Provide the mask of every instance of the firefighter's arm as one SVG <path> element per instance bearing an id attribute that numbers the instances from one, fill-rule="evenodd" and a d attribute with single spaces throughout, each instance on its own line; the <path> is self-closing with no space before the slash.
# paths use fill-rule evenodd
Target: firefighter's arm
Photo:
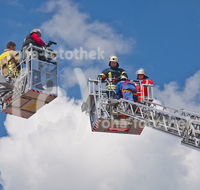
<path id="1" fill-rule="evenodd" d="M 100 80 L 101 79 L 105 80 L 107 78 L 105 74 L 101 73 L 102 74 L 98 75 L 97 79 Z"/>
<path id="2" fill-rule="evenodd" d="M 17 51 L 14 51 L 10 52 L 10 57 L 12 57 L 14 62 L 17 64 L 21 63 L 20 62 L 20 58 L 19 53 L 15 52 Z"/>
<path id="3" fill-rule="evenodd" d="M 121 76 L 124 76 L 128 78 L 128 76 L 125 70 L 123 70 L 121 74 Z"/>
<path id="4" fill-rule="evenodd" d="M 103 72 L 99 74 L 97 78 L 98 80 L 102 79 L 103 82 L 106 78 L 107 78 L 108 74 L 107 70 L 103 70 L 105 71 L 101 71 Z"/>
<path id="5" fill-rule="evenodd" d="M 46 46 L 47 44 L 42 40 L 41 39 L 38 35 L 37 33 L 33 33 L 31 36 L 31 37 L 38 45 L 42 46 Z"/>

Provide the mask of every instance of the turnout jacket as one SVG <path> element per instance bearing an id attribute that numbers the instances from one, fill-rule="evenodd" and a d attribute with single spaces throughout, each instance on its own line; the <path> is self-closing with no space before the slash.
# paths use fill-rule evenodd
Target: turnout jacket
<path id="1" fill-rule="evenodd" d="M 109 89 L 116 89 L 117 79 L 118 78 L 121 76 L 124 76 L 128 78 L 128 76 L 125 70 L 121 68 L 115 67 L 116 68 L 109 67 L 111 68 L 108 68 L 103 71 L 102 72 L 100 75 L 99 74 L 97 78 L 99 81 L 101 77 L 102 78 L 102 76 L 106 76 L 108 78 L 109 84 L 107 81 L 106 88 Z M 111 81 L 109 81 L 109 79 L 114 79 Z M 103 80 L 101 81 L 105 81 L 105 79 L 101 79 Z"/>
<path id="2" fill-rule="evenodd" d="M 16 75 L 19 71 L 19 67 L 18 69 L 17 67 L 20 61 L 20 58 L 18 54 L 16 57 L 17 52 L 13 50 L 7 49 L 5 49 L 3 53 L 0 56 L 0 66 L 3 70 L 3 74 L 7 74 L 5 73 L 9 72 L 11 76 L 12 76 Z M 7 64 L 9 65 L 6 64 L 8 61 L 10 62 Z M 10 61 L 9 61 L 12 58 L 14 58 Z"/>
<path id="3" fill-rule="evenodd" d="M 32 33 L 28 34 L 24 40 L 22 47 L 22 48 L 30 44 L 31 42 L 32 44 L 33 45 L 39 47 L 45 46 L 45 44 L 40 38 L 37 33 Z"/>

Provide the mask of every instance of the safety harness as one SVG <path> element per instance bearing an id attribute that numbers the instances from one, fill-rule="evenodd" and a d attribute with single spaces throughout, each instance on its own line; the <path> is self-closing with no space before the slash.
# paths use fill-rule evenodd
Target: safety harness
<path id="1" fill-rule="evenodd" d="M 128 90 L 124 90 L 124 87 L 126 83 L 129 83 L 134 85 L 135 84 L 129 81 L 125 81 L 122 87 L 122 99 L 123 97 L 123 93 L 127 91 L 131 93 L 136 96 L 137 96 L 137 101 L 139 99 L 137 93 L 131 92 L 133 91 L 126 89 Z"/>

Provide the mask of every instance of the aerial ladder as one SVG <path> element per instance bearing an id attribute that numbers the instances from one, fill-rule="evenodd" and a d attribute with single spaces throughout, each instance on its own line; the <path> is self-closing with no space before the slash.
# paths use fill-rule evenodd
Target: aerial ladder
<path id="1" fill-rule="evenodd" d="M 153 84 L 143 84 L 140 96 L 141 98 L 139 102 L 134 102 L 123 99 L 122 98 L 118 100 L 107 96 L 106 91 L 112 91 L 105 88 L 105 84 L 100 80 L 88 79 L 87 90 L 88 94 L 82 104 L 82 112 L 86 112 L 89 116 L 91 125 L 91 130 L 94 132 L 101 132 L 114 133 L 131 134 L 140 135 L 142 132 L 145 126 L 148 126 L 158 130 L 181 138 L 181 144 L 185 145 L 198 150 L 200 149 L 200 114 L 188 111 L 182 109 L 178 109 L 156 103 L 153 97 Z M 146 91 L 148 95 L 144 94 L 144 91 Z"/>
<path id="2" fill-rule="evenodd" d="M 58 79 L 58 53 L 55 51 L 50 49 L 51 44 L 57 44 L 50 40 L 46 48 L 41 48 L 30 44 L 22 49 L 16 56 L 20 56 L 20 62 L 18 66 L 20 71 L 18 76 L 11 76 L 9 72 L 7 74 L 3 74 L 2 69 L 0 71 L 0 96 L 1 112 L 17 116 L 24 118 L 28 118 L 32 116 L 39 109 L 56 98 L 57 97 Z M 8 65 L 11 60 L 9 60 L 6 65 L 8 71 Z"/>

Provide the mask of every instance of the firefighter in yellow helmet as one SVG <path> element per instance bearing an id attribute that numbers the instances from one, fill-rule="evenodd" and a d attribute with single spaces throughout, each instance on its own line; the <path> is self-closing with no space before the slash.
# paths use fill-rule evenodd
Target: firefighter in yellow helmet
<path id="1" fill-rule="evenodd" d="M 121 68 L 119 68 L 119 61 L 117 57 L 117 56 L 112 55 L 114 56 L 110 56 L 109 61 L 109 65 L 110 67 L 102 71 L 102 73 L 97 76 L 98 80 L 102 79 L 102 82 L 107 81 L 106 88 L 111 91 L 109 92 L 111 97 L 115 98 L 116 96 L 114 92 L 115 88 L 116 90 L 116 86 L 119 77 L 124 76 L 128 78 L 128 76 L 125 70 Z M 109 96 L 107 92 L 108 98 Z M 106 80 L 107 79 L 109 80 Z"/>
<path id="2" fill-rule="evenodd" d="M 9 42 L 6 47 L 6 48 L 2 54 L 0 56 L 0 66 L 3 71 L 4 76 L 5 74 L 9 74 L 13 79 L 16 76 L 18 76 L 20 70 L 19 66 L 20 60 L 20 58 L 18 54 L 15 50 L 16 44 L 13 42 Z"/>

